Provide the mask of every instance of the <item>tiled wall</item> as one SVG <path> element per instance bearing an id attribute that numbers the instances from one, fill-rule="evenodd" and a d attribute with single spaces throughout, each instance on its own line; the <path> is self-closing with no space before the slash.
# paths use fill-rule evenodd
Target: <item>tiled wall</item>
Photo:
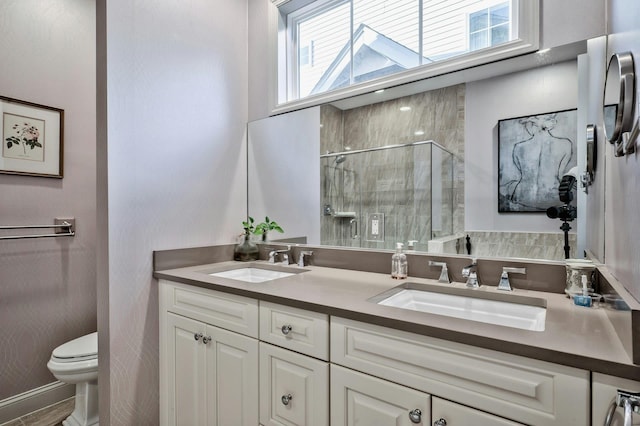
<path id="1" fill-rule="evenodd" d="M 432 226 L 430 177 L 431 163 L 431 146 L 393 149 L 361 154 L 348 155 L 346 161 L 338 164 L 332 156 L 322 162 L 322 173 L 326 176 L 322 190 L 325 195 L 331 194 L 339 210 L 347 212 L 355 211 L 358 215 L 358 240 L 350 239 L 355 232 L 351 218 L 322 217 L 322 244 L 384 248 L 393 248 L 396 242 L 414 238 L 424 245 L 431 237 L 462 230 L 464 215 L 463 195 L 464 119 L 464 85 L 458 85 L 341 112 L 332 106 L 321 107 L 321 153 L 363 149 L 432 139 L 453 154 L 452 165 L 438 169 L 442 175 L 442 211 L 438 216 L 437 226 Z M 367 241 L 366 230 L 367 214 L 385 213 L 385 242 Z"/>

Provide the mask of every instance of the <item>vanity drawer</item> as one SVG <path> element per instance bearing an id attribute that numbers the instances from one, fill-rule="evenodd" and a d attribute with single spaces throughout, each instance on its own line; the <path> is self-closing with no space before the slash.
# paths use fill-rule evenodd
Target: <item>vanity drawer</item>
<path id="1" fill-rule="evenodd" d="M 329 354 L 329 323 L 327 315 L 296 308 L 260 301 L 260 340 L 298 352 L 324 360 L 328 360 Z"/>
<path id="2" fill-rule="evenodd" d="M 160 303 L 161 309 L 202 321 L 209 324 L 258 339 L 258 300 L 250 298 L 164 280 L 160 280 Z"/>
<path id="3" fill-rule="evenodd" d="M 415 334 L 340 318 L 331 317 L 331 362 L 351 368 L 444 398 L 462 402 L 466 405 L 527 424 L 546 426 L 559 425 L 570 425 L 581 426 L 589 424 L 589 372 L 582 370 Z"/>
<path id="4" fill-rule="evenodd" d="M 445 420 L 447 426 L 462 426 L 466 425 L 481 426 L 524 426 L 523 424 L 514 422 L 480 411 L 458 404 L 438 398 L 432 398 L 432 418 L 435 421 L 441 419 Z"/>
<path id="5" fill-rule="evenodd" d="M 431 400 L 429 394 L 418 391 L 332 364 L 330 370 L 331 426 L 357 426 L 364 425 L 387 426 L 411 426 L 415 424 L 429 425 Z"/>
<path id="6" fill-rule="evenodd" d="M 325 362 L 287 350 L 260 342 L 260 378 L 259 382 L 260 392 L 259 404 L 260 422 L 266 426 L 329 426 L 329 364 Z"/>

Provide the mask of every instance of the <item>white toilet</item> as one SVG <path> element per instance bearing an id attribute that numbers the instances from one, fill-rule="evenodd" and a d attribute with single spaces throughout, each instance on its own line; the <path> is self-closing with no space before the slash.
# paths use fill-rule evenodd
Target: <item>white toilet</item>
<path id="1" fill-rule="evenodd" d="M 76 385 L 75 408 L 71 415 L 62 422 L 63 426 L 83 426 L 98 425 L 98 380 L 97 331 L 62 344 L 54 349 L 47 366 L 54 376 L 62 382 Z"/>

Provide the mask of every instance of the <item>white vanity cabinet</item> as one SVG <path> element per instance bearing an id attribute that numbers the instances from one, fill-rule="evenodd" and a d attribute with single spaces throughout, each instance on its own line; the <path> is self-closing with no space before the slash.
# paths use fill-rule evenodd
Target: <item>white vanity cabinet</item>
<path id="1" fill-rule="evenodd" d="M 340 318 L 331 317 L 331 363 L 339 365 L 433 395 L 432 407 L 436 421 L 447 413 L 441 410 L 440 400 L 454 401 L 464 406 L 479 410 L 477 424 L 502 425 L 521 423 L 540 426 L 570 425 L 581 426 L 590 424 L 590 398 L 589 371 L 553 364 L 420 335 Z M 474 416 L 473 412 L 460 407 L 455 414 L 456 418 L 466 419 Z M 512 419 L 511 423 L 499 418 Z M 498 417 L 485 416 L 484 412 Z"/>
<path id="2" fill-rule="evenodd" d="M 161 280 L 160 285 L 160 396 L 161 424 L 166 426 L 173 425 L 224 425 L 255 426 L 258 422 L 258 374 L 257 301 L 246 298 Z M 236 331 L 225 330 L 212 324 L 221 324 Z M 256 333 L 252 338 L 237 332 Z"/>
<path id="3" fill-rule="evenodd" d="M 328 426 L 329 402 L 329 368 L 328 363 L 298 353 L 260 342 L 260 423 L 265 426 Z"/>
<path id="4" fill-rule="evenodd" d="M 524 426 L 523 424 L 515 422 L 452 402 L 435 397 L 432 397 L 432 424 L 436 426 L 464 426 L 468 425 L 479 426 Z"/>
<path id="5" fill-rule="evenodd" d="M 592 424 L 595 426 L 603 425 L 608 413 L 609 408 L 614 401 L 619 390 L 631 393 L 640 393 L 640 382 L 630 380 L 597 373 L 593 373 L 592 378 Z M 617 407 L 611 416 L 610 426 L 624 426 L 624 411 L 622 407 Z M 640 414 L 632 413 L 632 425 L 640 425 Z"/>
<path id="6" fill-rule="evenodd" d="M 328 315 L 266 302 L 260 302 L 260 423 L 265 426 L 329 426 L 329 410 Z"/>
<path id="7" fill-rule="evenodd" d="M 392 426 L 429 425 L 430 417 L 431 398 L 429 394 L 424 393 L 339 366 L 331 365 L 331 426 L 356 426 L 363 425 Z"/>

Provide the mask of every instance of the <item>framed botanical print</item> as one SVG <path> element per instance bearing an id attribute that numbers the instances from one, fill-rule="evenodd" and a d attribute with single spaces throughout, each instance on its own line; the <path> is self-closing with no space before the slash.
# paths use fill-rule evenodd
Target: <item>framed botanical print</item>
<path id="1" fill-rule="evenodd" d="M 2 116 L 2 149 L 0 159 L 0 173 L 59 178 L 63 178 L 63 150 L 64 110 L 0 96 L 0 112 Z"/>

